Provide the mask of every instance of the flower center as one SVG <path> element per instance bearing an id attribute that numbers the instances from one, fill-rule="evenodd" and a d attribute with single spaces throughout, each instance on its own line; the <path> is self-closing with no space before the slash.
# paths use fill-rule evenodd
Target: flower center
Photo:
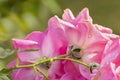
<path id="1" fill-rule="evenodd" d="M 69 54 L 71 58 L 79 60 L 79 58 L 80 60 L 82 56 L 81 51 L 81 49 L 72 45 L 72 46 L 69 47 L 68 54 Z"/>

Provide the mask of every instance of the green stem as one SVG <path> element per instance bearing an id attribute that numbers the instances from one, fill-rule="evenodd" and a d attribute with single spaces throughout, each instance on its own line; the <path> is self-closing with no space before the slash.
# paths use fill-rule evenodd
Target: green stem
<path id="1" fill-rule="evenodd" d="M 50 80 L 47 75 L 43 73 L 40 69 L 36 67 L 37 71 L 43 75 L 45 79 L 46 78 L 48 80 Z"/>
<path id="2" fill-rule="evenodd" d="M 17 58 L 16 61 L 16 66 L 12 67 L 14 68 L 8 68 L 14 70 L 15 69 L 24 68 L 28 68 L 32 67 L 35 71 L 36 73 L 38 71 L 40 73 L 45 77 L 43 78 L 47 78 L 45 79 L 50 80 L 47 75 L 43 73 L 40 69 L 36 67 L 37 65 L 42 64 L 48 62 L 52 63 L 53 62 L 59 60 L 67 60 L 78 63 L 79 64 L 83 65 L 89 68 L 90 68 L 90 65 L 81 61 L 73 59 L 66 57 L 69 55 L 67 54 L 63 55 L 57 57 L 46 59 L 39 59 L 41 60 L 37 63 L 26 65 L 19 65 L 19 62 Z"/>
<path id="3" fill-rule="evenodd" d="M 88 64 L 74 59 L 68 58 L 59 58 L 57 57 L 53 59 L 54 61 L 59 60 L 67 60 L 78 63 L 79 64 L 83 65 L 89 68 L 91 66 Z"/>

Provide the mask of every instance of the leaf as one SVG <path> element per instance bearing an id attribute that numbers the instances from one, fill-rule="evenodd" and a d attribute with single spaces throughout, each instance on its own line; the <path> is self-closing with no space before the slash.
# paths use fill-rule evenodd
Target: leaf
<path id="1" fill-rule="evenodd" d="M 8 69 L 9 68 L 2 68 L 4 69 L 0 70 L 0 74 L 9 74 L 13 69 L 12 68 Z"/>
<path id="2" fill-rule="evenodd" d="M 10 80 L 7 75 L 2 75 L 4 74 L 0 75 L 0 80 Z"/>
<path id="3" fill-rule="evenodd" d="M 15 50 L 5 49 L 1 47 L 0 48 L 0 59 L 4 59 L 9 56 L 15 53 L 17 51 Z"/>
<path id="4" fill-rule="evenodd" d="M 10 77 L 10 72 L 14 69 L 10 68 L 12 69 L 2 68 L 4 69 L 0 70 L 0 80 L 10 80 L 11 76 Z"/>

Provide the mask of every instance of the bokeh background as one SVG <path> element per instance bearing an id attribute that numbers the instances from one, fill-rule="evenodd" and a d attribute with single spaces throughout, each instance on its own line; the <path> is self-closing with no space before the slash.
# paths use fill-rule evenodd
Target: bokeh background
<path id="1" fill-rule="evenodd" d="M 12 51 L 11 40 L 13 38 L 23 38 L 29 33 L 36 30 L 39 31 L 44 31 L 47 26 L 47 22 L 51 16 L 57 15 L 60 17 L 61 17 L 64 9 L 69 8 L 71 9 L 75 16 L 76 15 L 85 7 L 88 7 L 90 12 L 91 17 L 93 18 L 93 22 L 110 28 L 114 30 L 113 31 L 114 33 L 119 35 L 120 33 L 120 0 L 0 0 L 0 68 L 4 67 L 7 63 L 13 59 L 15 54 L 14 53 L 13 55 L 14 51 Z"/>

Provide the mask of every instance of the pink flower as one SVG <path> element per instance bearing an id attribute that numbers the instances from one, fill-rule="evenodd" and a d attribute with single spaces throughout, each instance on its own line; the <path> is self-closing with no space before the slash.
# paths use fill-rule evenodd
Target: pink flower
<path id="1" fill-rule="evenodd" d="M 46 32 L 42 33 L 43 32 L 39 32 L 37 31 L 33 32 L 26 37 L 22 40 L 18 39 L 13 39 L 13 45 L 14 49 L 18 49 L 19 51 L 17 53 L 17 57 L 19 60 L 19 65 L 25 65 L 39 62 L 40 59 L 45 58 L 51 58 L 56 56 L 61 55 L 66 53 L 67 46 L 67 42 L 66 40 L 61 38 L 61 37 L 63 37 L 58 34 L 54 34 L 54 32 L 47 30 Z M 36 74 L 33 69 L 34 68 L 25 68 L 21 69 L 18 69 L 13 71 L 12 74 L 12 80 L 41 80 L 43 79 L 41 74 L 37 72 Z M 63 72 L 62 73 L 62 68 L 59 66 L 63 65 L 61 63 L 61 61 L 57 61 L 53 63 L 52 62 L 51 66 L 48 65 L 50 68 L 46 69 L 47 67 L 47 65 L 42 65 L 38 65 L 38 68 L 42 69 L 43 72 L 47 74 L 50 78 L 55 79 L 59 78 Z M 9 63 L 8 67 L 11 67 L 16 65 L 15 61 L 14 61 L 10 63 Z"/>
<path id="2" fill-rule="evenodd" d="M 62 29 L 64 32 L 65 36 L 67 39 L 69 43 L 69 46 L 72 46 L 73 49 L 79 49 L 80 51 L 78 55 L 77 53 L 77 57 L 79 54 L 80 61 L 82 61 L 90 64 L 92 63 L 96 63 L 100 64 L 102 59 L 102 54 L 103 56 L 104 49 L 108 41 L 112 39 L 112 38 L 119 37 L 116 35 L 112 34 L 112 30 L 108 28 L 106 28 L 96 24 L 93 24 L 92 21 L 91 17 L 89 16 L 89 12 L 87 8 L 85 8 L 76 16 L 78 17 L 74 17 L 74 16 L 70 10 L 68 9 L 65 10 L 63 15 L 62 18 L 63 19 L 60 19 L 56 16 L 50 19 L 49 22 L 50 25 L 52 25 L 47 28 L 52 29 L 54 29 L 54 31 L 57 29 Z M 85 78 L 90 79 L 90 74 L 91 74 L 88 68 L 85 67 L 80 65 L 80 72 Z M 68 51 L 70 50 L 68 46 Z"/>
<path id="3" fill-rule="evenodd" d="M 19 65 L 24 65 L 33 64 L 39 62 L 41 59 L 46 58 L 52 58 L 61 55 L 65 54 L 69 54 L 68 58 L 70 58 L 84 62 L 91 65 L 93 64 L 97 64 L 96 67 L 92 68 L 88 68 L 82 65 L 74 63 L 75 62 L 61 60 L 53 62 L 51 65 L 47 63 L 46 65 L 41 64 L 36 67 L 40 68 L 44 73 L 46 73 L 51 80 L 119 80 L 120 78 L 120 66 L 119 62 L 120 52 L 119 47 L 120 49 L 120 38 L 118 35 L 112 34 L 112 30 L 99 25 L 95 24 L 92 23 L 92 19 L 89 15 L 89 12 L 87 8 L 85 8 L 78 14 L 76 18 L 69 9 L 66 9 L 63 14 L 62 19 L 61 19 L 56 16 L 51 18 L 48 23 L 48 27 L 46 31 L 42 33 L 37 31 L 33 32 L 23 39 L 13 39 L 13 46 L 15 50 L 18 49 L 18 51 L 16 54 L 17 57 L 19 62 Z M 22 69 L 17 69 L 12 72 L 12 80 L 27 80 L 25 79 L 32 80 L 44 80 L 42 75 L 40 73 L 36 72 L 35 72 L 33 68 L 20 68 Z M 8 67 L 12 67 L 15 66 L 16 62 L 15 60 L 10 63 L 9 63 Z M 106 77 L 109 76 L 110 74 L 110 77 Z"/>
<path id="4" fill-rule="evenodd" d="M 100 66 L 100 68 L 97 72 L 93 78 L 95 78 L 92 80 L 120 80 L 120 38 L 119 37 L 108 41 L 107 45 L 106 45 L 102 60 Z"/>

